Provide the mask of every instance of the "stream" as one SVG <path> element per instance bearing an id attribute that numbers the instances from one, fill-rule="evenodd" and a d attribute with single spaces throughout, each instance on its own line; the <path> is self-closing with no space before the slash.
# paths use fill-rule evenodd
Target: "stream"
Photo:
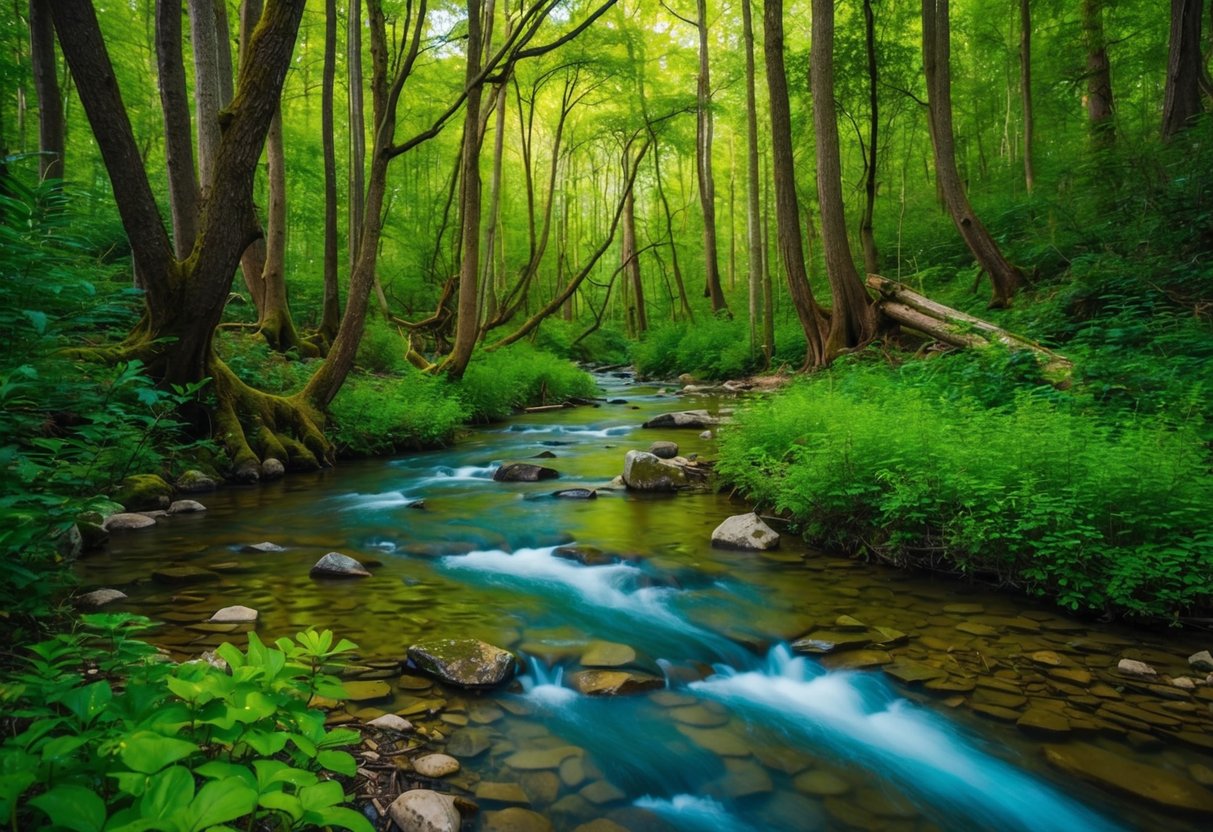
<path id="1" fill-rule="evenodd" d="M 601 488 L 622 471 L 625 451 L 672 439 L 684 454 L 712 458 L 715 443 L 693 430 L 640 428 L 656 413 L 702 408 L 727 415 L 741 399 L 673 395 L 619 373 L 599 375 L 602 405 L 530 414 L 472 431 L 452 449 L 355 462 L 269 484 L 196 495 L 208 511 L 165 518 L 151 529 L 115 533 L 107 550 L 77 563 L 83 587 L 112 586 L 129 594 L 120 607 L 164 622 L 151 639 L 182 659 L 241 636 L 248 626 L 206 623 L 217 608 L 240 603 L 260 611 L 256 631 L 267 640 L 309 627 L 328 628 L 360 645 L 351 679 L 388 681 L 389 696 L 347 702 L 333 721 L 362 721 L 392 711 L 425 728 L 425 747 L 457 756 L 462 770 L 438 783 L 414 777 L 410 782 L 468 796 L 481 806 L 464 829 L 543 829 L 500 814 L 509 805 L 532 809 L 558 829 L 616 830 L 1026 830 L 1203 829 L 1213 814 L 1213 686 L 1189 690 L 1116 673 L 1120 658 L 1145 660 L 1166 676 L 1192 675 L 1185 658 L 1213 643 L 1200 633 L 1147 631 L 1071 619 L 1044 605 L 953 580 L 904 572 L 810 550 L 792 535 L 771 553 L 733 552 L 710 548 L 710 533 L 725 518 L 748 508 L 720 493 L 653 495 Z M 404 663 L 409 644 L 447 636 L 476 638 L 512 651 L 524 662 L 516 683 L 492 692 L 468 692 L 429 681 Z M 584 664 L 660 677 L 663 687 L 629 696 L 584 696 L 566 683 Z M 372 565 L 372 578 L 345 581 L 313 579 L 309 567 L 331 550 Z M 534 483 L 495 483 L 492 471 L 509 461 L 535 461 L 560 470 L 560 479 Z M 593 500 L 555 499 L 553 490 L 599 487 Z M 166 566 L 195 567 L 187 584 L 154 573 Z M 807 635 L 820 647 L 815 655 L 798 655 L 789 644 Z M 248 553 L 242 548 L 265 540 L 285 547 L 282 552 Z"/>

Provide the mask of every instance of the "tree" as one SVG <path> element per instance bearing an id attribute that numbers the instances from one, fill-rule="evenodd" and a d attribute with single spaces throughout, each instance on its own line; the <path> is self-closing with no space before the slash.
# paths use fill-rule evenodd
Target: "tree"
<path id="1" fill-rule="evenodd" d="M 722 290 L 719 271 L 715 200 L 715 182 L 713 172 L 713 129 L 712 96 L 710 73 L 708 28 L 706 0 L 697 0 L 697 16 L 695 21 L 699 42 L 699 73 L 697 81 L 697 167 L 704 226 L 704 255 L 707 292 L 710 298 L 713 312 L 729 312 Z"/>
<path id="2" fill-rule="evenodd" d="M 1034 137 L 1034 114 L 1032 100 L 1032 71 L 1031 48 L 1032 24 L 1030 0 L 1020 0 L 1020 80 L 1023 115 L 1023 161 L 1025 184 L 1026 189 L 1029 194 L 1033 191 L 1035 178 L 1033 149 Z"/>
<path id="3" fill-rule="evenodd" d="M 875 20 L 871 0 L 864 0 L 863 9 L 865 28 L 865 50 L 867 61 L 869 117 L 869 131 L 865 161 L 865 200 L 860 226 L 860 239 L 864 257 L 865 271 L 876 274 L 879 270 L 879 258 L 874 236 L 873 221 L 877 183 L 877 168 L 879 145 L 879 77 L 876 47 Z"/>
<path id="4" fill-rule="evenodd" d="M 1203 13 L 1203 0 L 1172 0 L 1169 46 L 1163 113 L 1162 134 L 1164 141 L 1169 141 L 1178 133 L 1187 128 L 1203 109 L 1201 82 L 1204 69 L 1201 51 L 1201 29 Z"/>
<path id="5" fill-rule="evenodd" d="M 990 276 L 994 288 L 990 308 L 1008 307 L 1023 278 L 1022 273 L 1005 258 L 997 244 L 973 211 L 960 178 L 956 162 L 951 97 L 949 0 L 922 0 L 924 66 L 927 84 L 929 113 L 936 174 L 940 191 L 954 224 L 981 268 Z"/>
<path id="6" fill-rule="evenodd" d="M 181 0 L 157 0 L 155 14 L 158 83 L 163 115 L 165 152 L 175 255 L 178 260 L 184 260 L 193 249 L 197 235 L 199 187 L 195 171 L 193 145 L 185 71 L 183 64 L 181 23 L 182 13 Z"/>
<path id="7" fill-rule="evenodd" d="M 327 345 L 336 335 L 340 322 L 340 305 L 338 287 L 338 215 L 335 146 L 334 92 L 336 68 L 337 18 L 336 0 L 325 0 L 325 34 L 322 79 L 322 123 L 321 132 L 324 175 L 325 214 L 324 218 L 323 305 L 319 334 Z"/>
<path id="8" fill-rule="evenodd" d="M 834 0 L 812 0 L 812 19 L 811 79 L 817 163 L 817 185 L 824 251 L 832 301 L 829 330 L 824 345 L 824 361 L 829 362 L 842 350 L 858 346 L 870 340 L 875 330 L 875 317 L 868 297 L 856 270 L 846 232 L 846 218 L 842 195 L 837 123 L 834 95 Z"/>
<path id="9" fill-rule="evenodd" d="M 758 126 L 753 26 L 751 0 L 741 0 L 743 19 L 743 34 L 745 45 L 746 73 L 747 185 L 748 278 L 748 316 L 752 349 L 759 339 L 759 307 L 764 269 L 764 248 L 760 207 Z"/>
<path id="10" fill-rule="evenodd" d="M 58 83 L 54 42 L 54 29 L 50 8 L 53 0 L 29 0 L 30 55 L 33 71 L 33 78 L 39 113 L 39 171 L 42 179 L 62 179 L 64 175 L 65 127 L 63 104 Z"/>
<path id="11" fill-rule="evenodd" d="M 1087 55 L 1086 79 L 1087 83 L 1086 104 L 1088 122 L 1093 144 L 1098 148 L 1109 148 L 1115 141 L 1114 103 L 1109 61 L 1103 23 L 1103 0 L 1082 0 L 1082 26 Z"/>
<path id="12" fill-rule="evenodd" d="M 764 0 L 764 51 L 769 98 L 778 249 L 783 263 L 792 302 L 801 324 L 807 347 L 805 367 L 822 366 L 826 360 L 823 317 L 812 292 L 805 266 L 799 207 L 795 184 L 795 166 L 791 138 L 791 117 L 784 57 L 783 0 Z"/>

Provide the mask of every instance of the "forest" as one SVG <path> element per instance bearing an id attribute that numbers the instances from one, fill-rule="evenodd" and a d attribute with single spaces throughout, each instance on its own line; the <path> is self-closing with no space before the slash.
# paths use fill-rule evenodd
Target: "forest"
<path id="1" fill-rule="evenodd" d="M 323 0 L 27 0 L 0 14 L 0 614 L 9 637 L 0 652 L 0 819 L 15 829 L 690 829 L 1047 828 L 1013 807 L 1029 788 L 1056 789 L 1058 828 L 1144 828 L 1213 816 L 1213 475 L 1213 4 L 1192 0 Z M 913 757 L 862 738 L 764 738 L 795 705 L 735 696 L 726 679 L 792 673 L 807 690 L 819 669 L 872 671 L 927 713 L 1015 736 L 999 760 L 972 757 L 1011 797 L 964 800 L 941 762 L 935 785 L 888 780 L 906 814 L 879 811 L 870 772 Z M 649 719 L 645 707 L 669 710 L 651 731 L 681 730 L 646 769 L 572 731 L 537 737 L 524 718 L 559 701 L 530 695 L 549 685 L 594 700 L 609 673 L 624 712 L 563 703 L 553 726 Z M 319 563 L 297 581 L 276 575 L 328 551 L 410 611 L 395 642 Z M 697 550 L 685 541 L 744 509 L 796 566 Z M 466 639 L 510 657 L 508 677 L 468 682 L 434 669 L 427 639 Z M 861 771 L 784 764 L 845 741 Z M 902 589 L 934 608 L 874 621 Z M 703 736 L 745 725 L 746 752 Z M 586 615 L 599 603 L 635 623 L 635 632 Z M 650 622 L 652 588 L 682 594 Z M 747 612 L 748 592 L 771 593 L 772 608 Z M 427 751 L 462 772 L 427 773 Z M 400 677 L 390 695 L 355 692 Z M 715 577 L 746 587 L 723 598 Z"/>

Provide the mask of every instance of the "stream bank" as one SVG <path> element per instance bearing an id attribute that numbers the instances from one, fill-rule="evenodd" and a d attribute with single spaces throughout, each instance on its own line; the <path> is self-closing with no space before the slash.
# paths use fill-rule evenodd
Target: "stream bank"
<path id="1" fill-rule="evenodd" d="M 599 487 L 620 473 L 626 451 L 673 439 L 683 454 L 712 455 L 713 441 L 692 430 L 639 428 L 657 413 L 692 408 L 729 409 L 734 400 L 705 395 L 674 399 L 625 375 L 600 377 L 609 405 L 528 415 L 474 432 L 455 449 L 344 465 L 336 469 L 206 496 L 207 512 L 173 517 L 150 529 L 115 534 L 107 551 L 77 564 L 84 584 L 119 587 L 128 595 L 122 607 L 166 622 L 153 640 L 185 659 L 254 627 L 265 638 L 312 626 L 329 628 L 361 645 L 361 659 L 349 672 L 356 697 L 335 706 L 329 721 L 359 726 L 390 712 L 412 723 L 407 733 L 369 727 L 357 792 L 379 817 L 406 786 L 426 786 L 466 798 L 464 822 L 472 828 L 575 828 L 606 820 L 626 829 L 952 829 L 1201 828 L 1213 774 L 1213 688 L 1184 689 L 1117 671 L 1122 658 L 1150 663 L 1161 676 L 1191 675 L 1185 657 L 1207 647 L 1198 635 L 1155 633 L 1073 620 L 1053 610 L 955 581 L 906 573 L 806 550 L 789 537 L 771 553 L 725 552 L 707 545 L 713 527 L 745 508 L 720 494 L 649 495 L 600 489 L 594 500 L 557 500 L 553 490 Z M 433 682 L 407 663 L 408 646 L 434 637 L 475 637 L 522 657 L 525 669 L 517 685 L 497 691 L 467 691 Z M 593 668 L 668 680 L 662 688 L 620 698 L 582 696 L 564 682 Z M 333 549 L 370 565 L 371 577 L 355 581 L 314 579 L 308 569 Z M 560 472 L 553 482 L 497 483 L 491 477 L 503 462 L 536 461 Z M 437 778 L 420 773 L 417 760 L 437 750 L 456 758 L 460 770 Z M 259 610 L 254 625 L 208 622 L 215 610 L 237 603 Z M 152 576 L 167 566 L 192 569 L 188 584 Z M 246 553 L 244 546 L 268 539 L 284 550 Z M 556 553 L 569 544 L 581 547 L 580 562 Z M 796 656 L 783 644 L 798 641 L 813 656 Z"/>

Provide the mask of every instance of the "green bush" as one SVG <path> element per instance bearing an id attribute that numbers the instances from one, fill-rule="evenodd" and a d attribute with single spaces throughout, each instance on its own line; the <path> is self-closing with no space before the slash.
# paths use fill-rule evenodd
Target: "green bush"
<path id="1" fill-rule="evenodd" d="M 374 317 L 367 320 L 358 349 L 356 361 L 357 366 L 369 372 L 382 374 L 405 373 L 410 366 L 406 359 L 407 344 L 398 330 L 380 318 Z"/>
<path id="2" fill-rule="evenodd" d="M 16 730 L 0 745 L 0 815 L 13 829 L 52 827 L 80 832 L 158 829 L 168 832 L 188 832 L 234 824 L 251 829 L 263 820 L 278 829 L 333 827 L 368 832 L 373 828 L 361 814 L 347 807 L 344 789 L 331 775 L 355 775 L 355 757 L 340 749 L 360 740 L 357 731 L 325 729 L 325 712 L 309 707 L 315 696 L 344 697 L 339 679 L 320 671 L 356 647 L 344 639 L 334 645 L 332 633 L 310 630 L 268 646 L 250 632 L 247 652 L 225 643 L 215 653 L 229 666 L 221 670 L 203 661 L 176 665 L 134 636 L 152 626 L 149 620 L 127 615 L 82 616 L 82 630 L 33 645 L 25 668 L 0 684 L 0 699 Z"/>
<path id="3" fill-rule="evenodd" d="M 630 341 L 623 332 L 610 326 L 604 326 L 581 338 L 588 325 L 584 321 L 573 322 L 553 318 L 544 321 L 534 342 L 538 349 L 566 359 L 600 365 L 623 364 L 629 360 Z"/>
<path id="4" fill-rule="evenodd" d="M 328 433 L 341 454 L 356 456 L 387 454 L 406 449 L 432 448 L 449 444 L 453 440 L 457 427 L 467 419 L 468 409 L 445 382 L 409 368 L 400 375 L 385 377 L 356 373 L 349 376 L 330 408 L 331 421 Z"/>
<path id="5" fill-rule="evenodd" d="M 468 408 L 470 418 L 475 421 L 492 421 L 504 419 L 523 407 L 567 402 L 574 399 L 595 397 L 599 392 L 591 376 L 567 361 L 523 343 L 492 352 L 478 352 L 473 358 L 460 382 L 454 388 Z"/>
<path id="6" fill-rule="evenodd" d="M 919 374 L 913 383 L 882 368 L 855 367 L 795 387 L 743 410 L 734 427 L 722 433 L 719 472 L 754 501 L 791 515 L 811 541 L 851 551 L 865 550 L 893 563 L 956 571 L 1017 586 L 1074 610 L 1111 611 L 1144 617 L 1171 618 L 1213 607 L 1213 518 L 1207 510 L 1213 502 L 1209 455 L 1194 430 L 1148 416 L 1113 426 L 1023 389 L 998 409 L 953 392 L 946 372 L 932 385 Z"/>

